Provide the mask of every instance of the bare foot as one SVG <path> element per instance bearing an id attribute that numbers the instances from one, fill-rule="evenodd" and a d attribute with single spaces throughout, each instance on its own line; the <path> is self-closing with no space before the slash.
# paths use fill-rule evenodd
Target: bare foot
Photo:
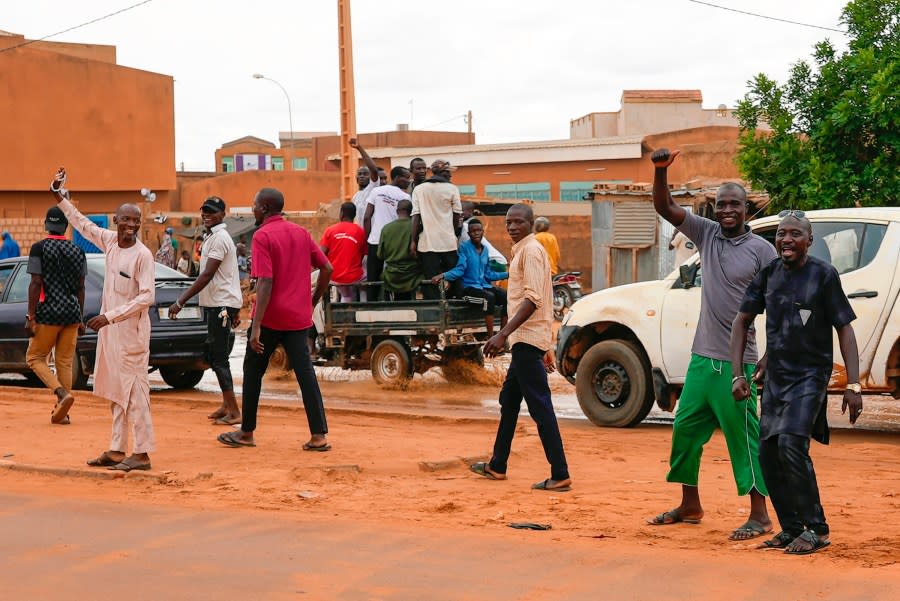
<path id="1" fill-rule="evenodd" d="M 208 419 L 215 420 L 221 418 L 227 414 L 227 412 L 224 406 L 221 406 L 213 412 L 207 415 Z"/>

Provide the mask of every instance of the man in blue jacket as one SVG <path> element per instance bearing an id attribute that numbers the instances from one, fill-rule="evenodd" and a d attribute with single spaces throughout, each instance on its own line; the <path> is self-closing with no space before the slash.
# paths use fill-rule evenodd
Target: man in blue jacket
<path id="1" fill-rule="evenodd" d="M 438 284 L 441 280 L 454 281 L 462 279 L 463 296 L 477 297 L 484 299 L 485 320 L 488 336 L 493 336 L 495 307 L 499 305 L 502 309 L 501 328 L 506 322 L 506 306 L 507 302 L 506 291 L 501 288 L 493 286 L 491 282 L 508 278 L 509 273 L 492 271 L 489 266 L 489 253 L 482 243 L 484 231 L 482 223 L 473 217 L 468 223 L 469 240 L 460 244 L 458 262 L 453 269 L 433 277 L 431 283 Z"/>

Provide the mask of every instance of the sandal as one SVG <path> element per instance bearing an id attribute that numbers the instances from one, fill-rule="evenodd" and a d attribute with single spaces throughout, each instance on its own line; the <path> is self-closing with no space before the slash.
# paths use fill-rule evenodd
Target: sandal
<path id="1" fill-rule="evenodd" d="M 794 555 L 806 555 L 814 553 L 830 545 L 830 541 L 827 537 L 819 536 L 814 532 L 809 530 L 805 530 L 785 548 L 784 553 Z M 801 544 L 806 543 L 802 548 L 791 550 L 790 546 L 802 540 Z"/>
<path id="2" fill-rule="evenodd" d="M 670 525 L 680 523 L 693 524 L 697 524 L 701 523 L 701 518 L 691 518 L 683 517 L 680 511 L 676 508 L 662 513 L 650 519 L 646 520 L 648 524 L 657 526 L 664 525 Z"/>
<path id="3" fill-rule="evenodd" d="M 571 484 L 561 484 L 566 481 L 555 481 L 549 478 L 541 482 L 533 484 L 531 488 L 535 490 L 541 490 L 553 492 L 566 492 L 571 490 Z"/>
<path id="4" fill-rule="evenodd" d="M 107 467 L 108 470 L 129 472 L 135 470 L 146 471 L 151 469 L 151 464 L 148 460 L 146 463 L 139 462 L 131 457 L 129 457 L 114 465 Z"/>
<path id="5" fill-rule="evenodd" d="M 113 459 L 108 453 L 109 452 L 104 451 L 101 455 L 96 458 L 86 461 L 87 465 L 94 467 L 108 467 L 116 465 L 120 463 L 120 460 Z"/>
<path id="6" fill-rule="evenodd" d="M 507 478 L 506 474 L 502 474 L 491 470 L 487 462 L 476 462 L 478 463 L 471 464 L 469 470 L 477 474 L 492 480 L 506 480 Z"/>
<path id="7" fill-rule="evenodd" d="M 796 537 L 789 533 L 782 531 L 770 539 L 762 542 L 757 548 L 760 549 L 785 549 Z"/>
<path id="8" fill-rule="evenodd" d="M 242 438 L 242 431 L 235 430 L 223 433 L 218 436 L 217 439 L 220 443 L 233 448 L 248 447 L 256 447 L 255 442 L 251 440 L 247 441 Z"/>

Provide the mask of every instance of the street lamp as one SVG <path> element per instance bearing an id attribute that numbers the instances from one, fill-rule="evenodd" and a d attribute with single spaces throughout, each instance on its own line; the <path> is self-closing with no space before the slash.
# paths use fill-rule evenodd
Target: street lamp
<path id="1" fill-rule="evenodd" d="M 293 161 L 294 135 L 292 121 L 292 114 L 290 98 L 286 89 L 277 81 L 267 77 L 259 73 L 255 73 L 251 76 L 255 79 L 262 79 L 270 81 L 278 86 L 283 92 L 286 98 L 288 107 L 289 121 L 290 150 L 288 154 L 290 159 L 289 170 L 293 170 Z"/>

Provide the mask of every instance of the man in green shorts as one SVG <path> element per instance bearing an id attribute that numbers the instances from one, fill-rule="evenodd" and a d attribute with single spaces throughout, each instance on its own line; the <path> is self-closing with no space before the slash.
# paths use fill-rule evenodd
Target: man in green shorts
<path id="1" fill-rule="evenodd" d="M 731 395 L 733 379 L 745 377 L 750 381 L 758 358 L 754 333 L 750 331 L 743 355 L 743 374 L 733 374 L 730 361 L 731 324 L 738 312 L 743 295 L 756 273 L 776 258 L 775 250 L 767 241 L 751 232 L 746 223 L 746 192 L 740 184 L 726 183 L 719 187 L 714 207 L 715 221 L 691 214 L 674 202 L 668 189 L 667 169 L 679 152 L 660 149 L 650 157 L 655 166 L 653 200 L 656 211 L 690 239 L 698 247 L 703 271 L 700 315 L 692 347 L 692 355 L 674 422 L 668 481 L 682 484 L 682 499 L 680 505 L 649 520 L 650 524 L 698 523 L 704 515 L 698 488 L 698 477 L 703 447 L 710 439 L 716 427 L 721 428 L 727 444 L 738 494 L 750 496 L 751 506 L 747 521 L 732 532 L 730 540 L 746 540 L 770 532 L 772 528 L 765 501 L 767 492 L 758 459 L 759 425 L 755 385 L 747 401 L 735 402 Z"/>

